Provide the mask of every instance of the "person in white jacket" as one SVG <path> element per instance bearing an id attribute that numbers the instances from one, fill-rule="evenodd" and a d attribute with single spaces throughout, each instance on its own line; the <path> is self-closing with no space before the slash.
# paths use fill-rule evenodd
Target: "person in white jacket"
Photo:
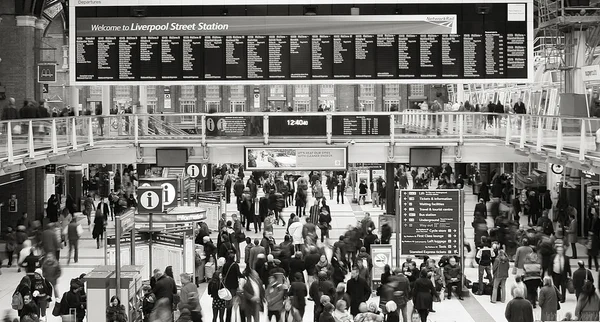
<path id="1" fill-rule="evenodd" d="M 304 240 L 302 235 L 303 227 L 303 223 L 299 220 L 301 219 L 297 216 L 293 218 L 294 222 L 290 225 L 289 229 L 289 233 L 292 237 L 294 246 L 296 251 L 300 250 L 302 244 L 303 245 L 304 244 Z"/>

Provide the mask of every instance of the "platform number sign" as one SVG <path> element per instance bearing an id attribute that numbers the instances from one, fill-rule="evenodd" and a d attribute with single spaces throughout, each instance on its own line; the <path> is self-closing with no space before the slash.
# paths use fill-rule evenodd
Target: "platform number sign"
<path id="1" fill-rule="evenodd" d="M 161 187 L 143 186 L 138 188 L 138 214 L 142 214 L 159 213 L 163 212 L 163 188 Z"/>
<path id="2" fill-rule="evenodd" d="M 190 178 L 198 180 L 203 180 L 207 179 L 211 177 L 211 165 L 207 163 L 194 163 L 192 164 L 187 164 L 186 167 L 186 173 Z"/>

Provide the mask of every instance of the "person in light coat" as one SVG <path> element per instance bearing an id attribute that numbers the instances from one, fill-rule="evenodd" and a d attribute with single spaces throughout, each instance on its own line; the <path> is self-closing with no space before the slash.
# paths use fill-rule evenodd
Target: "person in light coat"
<path id="1" fill-rule="evenodd" d="M 552 279 L 552 277 L 546 276 L 543 281 L 543 286 L 540 290 L 539 295 L 539 303 L 541 310 L 541 321 L 556 321 L 559 302 L 558 291 L 554 285 Z"/>
<path id="2" fill-rule="evenodd" d="M 304 242 L 304 239 L 302 234 L 303 232 L 303 225 L 300 221 L 298 217 L 294 217 L 294 222 L 290 225 L 289 229 L 289 233 L 292 237 L 294 246 L 295 246 L 295 250 L 300 250 L 302 244 L 303 246 Z"/>

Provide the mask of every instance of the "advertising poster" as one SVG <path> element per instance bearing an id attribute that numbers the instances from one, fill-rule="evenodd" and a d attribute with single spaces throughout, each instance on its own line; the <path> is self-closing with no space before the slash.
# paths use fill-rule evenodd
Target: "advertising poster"
<path id="1" fill-rule="evenodd" d="M 244 169 L 251 170 L 345 170 L 347 167 L 347 148 L 270 148 L 258 147 L 256 148 L 246 147 L 245 152 L 246 165 Z"/>
<path id="2" fill-rule="evenodd" d="M 234 137 L 255 136 L 259 136 L 263 135 L 263 116 L 206 116 L 206 133 L 207 137 Z"/>

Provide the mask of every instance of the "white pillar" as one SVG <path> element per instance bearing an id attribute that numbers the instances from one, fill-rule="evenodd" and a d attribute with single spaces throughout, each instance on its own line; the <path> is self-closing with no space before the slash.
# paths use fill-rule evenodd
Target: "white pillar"
<path id="1" fill-rule="evenodd" d="M 75 86 L 71 85 L 69 88 L 70 99 L 71 107 L 73 111 L 75 116 L 79 116 L 81 113 L 79 106 L 79 88 Z"/>
<path id="2" fill-rule="evenodd" d="M 147 86 L 145 85 L 140 85 L 138 90 L 139 96 L 139 109 L 136 114 L 138 115 L 143 114 L 148 114 L 147 93 Z M 143 134 L 148 134 L 148 117 L 141 117 L 138 121 L 138 126 L 140 126 L 143 130 Z"/>
<path id="3" fill-rule="evenodd" d="M 464 85 L 461 83 L 460 83 L 455 86 L 457 86 L 456 97 L 457 97 L 457 101 L 460 102 L 464 103 L 465 101 Z"/>
<path id="4" fill-rule="evenodd" d="M 573 49 L 575 67 L 573 70 L 573 77 L 571 86 L 572 86 L 573 93 L 580 94 L 586 94 L 586 89 L 582 77 L 582 72 L 580 68 L 586 65 L 585 63 L 586 59 L 586 42 L 587 44 L 586 30 L 579 31 L 573 31 L 573 39 L 575 43 L 575 47 Z"/>
<path id="5" fill-rule="evenodd" d="M 110 115 L 110 109 L 112 105 L 111 101 L 110 100 L 110 86 L 102 86 L 102 115 L 106 115 L 104 116 Z"/>

